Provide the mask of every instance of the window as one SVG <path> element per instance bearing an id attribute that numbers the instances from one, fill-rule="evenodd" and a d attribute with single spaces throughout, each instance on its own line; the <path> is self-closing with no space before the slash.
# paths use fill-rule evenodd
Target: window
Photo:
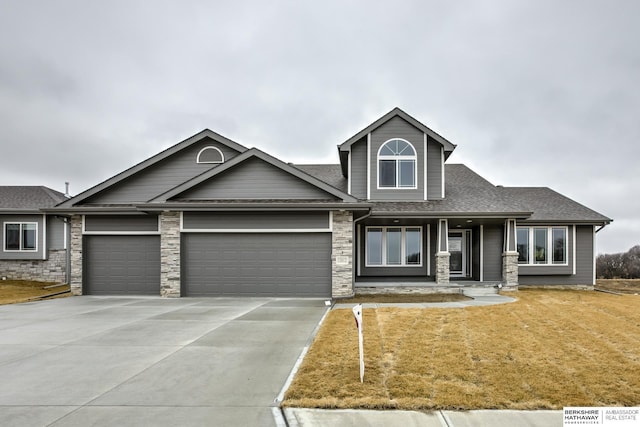
<path id="1" fill-rule="evenodd" d="M 416 189 L 416 151 L 410 143 L 401 139 L 391 139 L 383 144 L 378 153 L 378 188 L 395 188 Z"/>
<path id="2" fill-rule="evenodd" d="M 535 252 L 534 259 L 536 264 L 547 264 L 547 228 L 534 228 L 534 238 Z"/>
<path id="3" fill-rule="evenodd" d="M 366 232 L 366 266 L 422 266 L 422 244 L 421 227 L 367 227 Z"/>
<path id="4" fill-rule="evenodd" d="M 518 258 L 518 262 L 524 264 L 529 264 L 529 228 L 517 228 L 517 250 L 519 255 Z"/>
<path id="5" fill-rule="evenodd" d="M 567 260 L 566 252 L 567 228 L 553 228 L 552 231 L 553 264 L 566 264 Z"/>
<path id="6" fill-rule="evenodd" d="M 37 223 L 4 223 L 4 251 L 37 251 Z"/>
<path id="7" fill-rule="evenodd" d="M 517 227 L 517 242 L 518 260 L 519 264 L 530 265 L 547 265 L 552 264 L 567 265 L 567 227 Z"/>
<path id="8" fill-rule="evenodd" d="M 209 146 L 204 148 L 198 153 L 197 158 L 197 163 L 209 163 L 216 164 L 224 162 L 224 156 L 222 152 L 217 147 Z"/>

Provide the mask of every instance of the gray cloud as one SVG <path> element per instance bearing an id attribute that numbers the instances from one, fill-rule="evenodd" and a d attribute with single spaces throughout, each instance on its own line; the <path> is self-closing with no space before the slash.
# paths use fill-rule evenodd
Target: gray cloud
<path id="1" fill-rule="evenodd" d="M 248 146 L 255 146 L 290 162 L 337 162 L 335 146 L 397 105 L 459 145 L 450 161 L 464 162 L 496 184 L 551 187 L 617 220 L 598 235 L 600 252 L 624 251 L 640 241 L 636 217 L 640 190 L 637 178 L 640 130 L 640 107 L 638 31 L 635 21 L 640 12 L 640 3 L 632 1 L 510 1 L 470 2 L 400 1 L 393 4 L 357 2 L 240 1 L 231 3 L 196 1 L 166 2 L 122 1 L 104 2 L 28 1 L 2 3 L 0 10 L 0 141 L 3 161 L 0 184 L 42 184 L 61 189 L 68 179 L 75 194 L 207 127 Z"/>

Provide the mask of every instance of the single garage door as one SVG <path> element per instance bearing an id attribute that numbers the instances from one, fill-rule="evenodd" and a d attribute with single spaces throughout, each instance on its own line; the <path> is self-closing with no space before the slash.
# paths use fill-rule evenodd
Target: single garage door
<path id="1" fill-rule="evenodd" d="M 308 297 L 329 297 L 331 293 L 331 235 L 327 233 L 185 233 L 182 237 L 182 273 L 183 295 L 192 296 L 285 296 Z"/>
<path id="2" fill-rule="evenodd" d="M 160 295 L 160 237 L 155 235 L 149 236 L 135 236 L 96 235 L 84 237 L 84 293 L 95 295 Z"/>

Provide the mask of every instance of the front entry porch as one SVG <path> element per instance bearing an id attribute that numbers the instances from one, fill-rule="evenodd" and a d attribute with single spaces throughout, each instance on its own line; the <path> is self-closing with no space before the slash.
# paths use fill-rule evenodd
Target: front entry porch
<path id="1" fill-rule="evenodd" d="M 411 218 L 369 218 L 356 225 L 356 270 L 354 276 L 354 293 L 428 293 L 447 292 L 461 293 L 466 289 L 484 289 L 492 291 L 500 286 L 505 290 L 517 289 L 518 275 L 517 253 L 515 239 L 515 219 L 461 218 L 446 219 Z"/>

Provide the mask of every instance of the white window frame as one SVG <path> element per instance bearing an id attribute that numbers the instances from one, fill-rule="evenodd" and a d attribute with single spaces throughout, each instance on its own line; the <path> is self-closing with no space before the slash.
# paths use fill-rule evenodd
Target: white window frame
<path id="1" fill-rule="evenodd" d="M 391 138 L 383 143 L 378 150 L 376 161 L 377 173 L 377 190 L 414 190 L 418 188 L 417 178 L 418 176 L 418 171 L 417 152 L 414 145 L 402 138 Z M 388 186 L 380 186 L 380 162 L 383 160 L 393 160 L 396 164 L 396 186 L 392 187 Z M 396 140 L 404 142 L 412 149 L 414 154 L 409 156 L 403 155 L 381 155 L 380 153 L 383 148 L 389 143 Z M 399 186 L 400 179 L 400 169 L 399 165 L 401 161 L 413 161 L 414 165 L 413 175 L 413 186 Z"/>
<path id="2" fill-rule="evenodd" d="M 220 164 L 224 163 L 225 159 L 224 160 L 224 155 L 220 149 L 214 146 L 209 146 L 202 148 L 198 153 L 196 161 L 199 164 Z M 202 153 L 206 151 L 211 149 L 217 151 L 220 155 L 221 160 L 219 161 L 202 161 L 200 160 Z"/>
<path id="3" fill-rule="evenodd" d="M 382 238 L 381 242 L 382 246 L 382 264 L 370 264 L 368 260 L 368 254 L 365 254 L 365 266 L 368 267 L 400 268 L 415 267 L 423 267 L 424 253 L 423 228 L 422 226 L 372 226 L 374 225 L 365 227 L 365 240 L 364 245 L 365 251 L 368 250 L 368 235 L 369 229 L 382 229 Z M 401 264 L 387 264 L 387 229 L 401 229 Z M 407 229 L 420 231 L 420 264 L 406 264 L 406 233 Z"/>
<path id="4" fill-rule="evenodd" d="M 569 266 L 569 226 L 538 226 L 533 225 L 529 226 L 516 226 L 516 251 L 518 247 L 517 236 L 517 229 L 528 229 L 528 263 L 518 262 L 520 266 L 544 267 L 561 266 Z M 535 263 L 535 252 L 534 235 L 536 229 L 545 229 L 547 232 L 547 260 L 543 263 Z M 565 233 L 564 258 L 564 263 L 553 263 L 553 229 L 564 229 Z"/>
<path id="5" fill-rule="evenodd" d="M 20 253 L 25 252 L 29 253 L 33 253 L 38 252 L 39 241 L 38 236 L 38 223 L 29 221 L 23 222 L 8 221 L 3 223 L 3 252 Z M 7 249 L 6 245 L 6 241 L 7 225 L 20 225 L 20 230 L 19 237 L 20 249 Z M 35 249 L 23 249 L 23 225 L 35 225 Z"/>

